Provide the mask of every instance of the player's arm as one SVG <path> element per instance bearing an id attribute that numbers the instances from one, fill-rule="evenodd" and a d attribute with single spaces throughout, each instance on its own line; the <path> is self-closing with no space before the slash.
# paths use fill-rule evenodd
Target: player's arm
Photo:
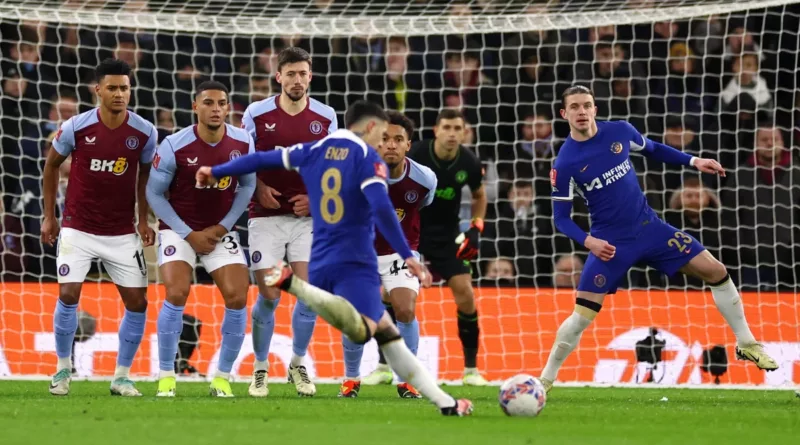
<path id="1" fill-rule="evenodd" d="M 484 227 L 484 220 L 487 210 L 488 200 L 483 183 L 484 171 L 478 160 L 475 158 L 475 165 L 470 175 L 469 185 L 472 193 L 471 212 L 472 219 L 470 227 L 467 231 L 463 233 L 463 240 L 460 235 L 457 240 L 460 245 L 456 255 L 460 259 L 468 260 L 473 259 L 477 256 L 480 247 L 479 242 L 480 235 L 483 231 Z"/>
<path id="2" fill-rule="evenodd" d="M 551 197 L 553 202 L 553 217 L 556 228 L 571 239 L 587 248 L 602 260 L 607 261 L 614 257 L 615 248 L 605 241 L 593 237 L 582 230 L 571 218 L 574 194 L 573 173 L 569 166 L 559 162 L 558 157 L 550 174 L 550 178 L 552 189 Z"/>
<path id="3" fill-rule="evenodd" d="M 177 167 L 176 161 L 171 143 L 166 139 L 159 147 L 155 158 L 153 162 L 146 188 L 146 199 L 156 216 L 170 226 L 171 229 L 184 239 L 188 237 L 192 230 L 178 215 L 165 196 L 173 180 Z"/>
<path id="4" fill-rule="evenodd" d="M 639 152 L 646 156 L 666 164 L 692 166 L 705 173 L 719 174 L 724 177 L 725 175 L 725 170 L 716 160 L 699 158 L 687 154 L 665 144 L 650 140 L 639 133 L 633 126 L 626 122 L 625 124 L 630 132 L 630 146 L 632 151 Z"/>
<path id="5" fill-rule="evenodd" d="M 215 183 L 217 178 L 228 176 L 240 176 L 262 170 L 271 170 L 283 168 L 287 170 L 292 170 L 301 166 L 305 159 L 306 155 L 305 145 L 301 144 L 297 144 L 284 150 L 274 150 L 266 152 L 255 152 L 213 167 L 201 167 L 197 173 L 197 178 L 198 184 L 207 185 Z"/>
<path id="6" fill-rule="evenodd" d="M 59 168 L 71 153 L 74 149 L 75 144 L 74 131 L 74 123 L 72 119 L 65 121 L 62 125 L 53 141 L 46 160 L 43 173 L 44 219 L 41 229 L 41 242 L 52 246 L 58 237 L 59 230 L 59 226 L 55 216 L 55 207 L 57 191 L 59 179 Z"/>
<path id="7" fill-rule="evenodd" d="M 256 177 L 256 186 L 255 193 L 257 202 L 262 206 L 266 208 L 276 209 L 280 207 L 280 203 L 275 198 L 275 196 L 281 196 L 280 192 L 268 186 L 262 181 Z M 250 107 L 245 110 L 242 120 L 242 126 L 250 135 L 254 142 L 257 140 L 257 134 L 255 122 Z"/>
<path id="8" fill-rule="evenodd" d="M 137 196 L 138 218 L 137 230 L 142 240 L 144 248 L 153 245 L 155 241 L 155 233 L 153 229 L 149 227 L 148 222 L 150 209 L 146 197 L 146 187 L 149 179 L 151 167 L 157 148 L 157 142 L 158 134 L 155 127 L 151 125 L 151 133 L 143 149 L 140 161 L 137 180 Z"/>
<path id="9" fill-rule="evenodd" d="M 236 222 L 246 209 L 251 199 L 256 187 L 256 173 L 251 173 L 238 176 L 238 186 L 236 190 L 231 208 L 224 218 L 219 223 L 226 229 L 226 233 L 231 231 Z M 250 141 L 248 154 L 254 154 L 255 150 L 253 139 L 250 137 Z"/>

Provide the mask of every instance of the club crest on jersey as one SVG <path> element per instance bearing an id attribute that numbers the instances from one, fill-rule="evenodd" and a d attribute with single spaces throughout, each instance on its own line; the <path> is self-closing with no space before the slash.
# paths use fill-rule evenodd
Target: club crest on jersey
<path id="1" fill-rule="evenodd" d="M 616 154 L 620 154 L 621 153 L 623 149 L 623 145 L 619 142 L 615 142 L 611 145 L 611 149 L 612 153 Z"/>
<path id="2" fill-rule="evenodd" d="M 257 263 L 261 261 L 262 257 L 262 255 L 260 251 L 254 251 L 251 256 L 251 259 L 253 263 Z"/>
<path id="3" fill-rule="evenodd" d="M 603 287 L 606 283 L 606 278 L 605 276 L 601 274 L 597 274 L 594 278 L 594 283 L 596 287 Z"/>
<path id="4" fill-rule="evenodd" d="M 323 130 L 323 126 L 320 122 L 315 120 L 316 121 L 311 122 L 309 128 L 310 132 L 316 135 L 316 134 L 320 134 Z"/>
<path id="5" fill-rule="evenodd" d="M 169 245 L 164 250 L 164 255 L 169 256 L 171 256 L 175 254 L 176 253 L 176 249 L 175 246 Z"/>
<path id="6" fill-rule="evenodd" d="M 466 181 L 467 177 L 467 172 L 463 170 L 461 170 L 456 173 L 455 178 L 457 182 L 462 183 Z"/>
<path id="7" fill-rule="evenodd" d="M 240 151 L 238 150 L 234 150 L 230 152 L 229 156 L 229 160 L 233 160 L 238 158 L 242 156 Z"/>
<path id="8" fill-rule="evenodd" d="M 406 212 L 405 209 L 400 208 L 396 208 L 396 213 L 398 220 L 398 221 L 402 221 L 405 217 L 406 216 Z"/>
<path id="9" fill-rule="evenodd" d="M 404 197 L 407 202 L 409 203 L 413 203 L 417 201 L 419 196 L 417 191 L 413 190 L 406 192 Z"/>
<path id="10" fill-rule="evenodd" d="M 126 139 L 125 143 L 127 148 L 131 150 L 135 150 L 139 145 L 139 139 L 135 136 L 130 136 Z"/>
<path id="11" fill-rule="evenodd" d="M 64 264 L 59 267 L 58 272 L 60 276 L 64 276 L 68 275 L 70 271 L 70 267 L 66 264 Z"/>

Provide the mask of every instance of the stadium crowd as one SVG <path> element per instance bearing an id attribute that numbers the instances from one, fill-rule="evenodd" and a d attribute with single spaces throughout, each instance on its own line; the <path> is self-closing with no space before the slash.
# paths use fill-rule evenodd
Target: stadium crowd
<path id="1" fill-rule="evenodd" d="M 41 174 L 46 154 L 60 122 L 95 105 L 92 69 L 107 56 L 122 59 L 134 69 L 132 109 L 157 125 L 159 140 L 192 123 L 192 91 L 202 80 L 223 81 L 233 92 L 232 124 L 239 125 L 247 104 L 279 92 L 274 79 L 277 52 L 288 46 L 301 46 L 314 56 L 311 95 L 341 113 L 354 101 L 365 98 L 406 114 L 420 127 L 416 138 L 432 138 L 437 113 L 444 108 L 458 108 L 466 117 L 468 128 L 463 141 L 481 157 L 490 205 L 474 275 L 477 285 L 575 286 L 587 251 L 556 232 L 552 221 L 549 176 L 552 161 L 569 130 L 559 116 L 561 90 L 577 82 L 591 87 L 596 96 L 599 119 L 627 119 L 646 136 L 695 155 L 717 158 L 729 172 L 726 178 L 697 177 L 635 156 L 634 165 L 650 204 L 670 223 L 695 236 L 724 263 L 744 289 L 796 288 L 800 281 L 800 173 L 796 147 L 800 137 L 800 61 L 798 54 L 799 7 L 793 6 L 775 10 L 750 11 L 747 15 L 703 17 L 682 21 L 555 31 L 361 38 L 307 38 L 292 36 L 229 36 L 81 26 L 29 21 L 0 21 L 2 40 L 0 132 L 1 145 L 2 279 L 7 281 L 55 279 L 55 253 L 38 242 L 42 212 Z M 639 267 L 628 275 L 628 287 L 696 286 L 700 283 L 668 279 Z M 455 0 L 446 7 L 451 15 L 479 14 L 477 8 Z M 587 210 L 577 198 L 575 211 L 583 228 L 589 230 Z M 307 14 L 323 14 L 332 1 L 317 1 Z M 128 1 L 125 7 L 147 9 L 147 1 Z M 61 180 L 68 180 L 69 166 L 64 165 Z M 464 220 L 469 220 L 467 193 Z"/>

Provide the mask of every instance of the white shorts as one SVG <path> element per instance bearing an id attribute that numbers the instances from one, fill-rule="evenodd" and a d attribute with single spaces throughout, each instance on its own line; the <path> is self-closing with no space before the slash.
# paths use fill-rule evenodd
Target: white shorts
<path id="1" fill-rule="evenodd" d="M 420 283 L 417 277 L 410 274 L 404 261 L 399 254 L 395 253 L 394 254 L 379 256 L 378 263 L 379 273 L 381 277 L 382 284 L 387 293 L 391 292 L 394 288 L 409 288 L 417 294 L 419 293 Z"/>
<path id="2" fill-rule="evenodd" d="M 148 286 L 147 271 L 147 266 L 142 245 L 138 234 L 133 234 L 114 236 L 104 236 L 96 235 L 69 228 L 62 228 L 59 235 L 57 253 L 58 283 L 75 283 L 84 281 L 93 261 L 99 259 L 115 284 L 122 287 L 140 288 Z"/>
<path id="3" fill-rule="evenodd" d="M 296 262 L 309 262 L 311 251 L 313 226 L 311 217 L 298 217 L 291 215 L 277 215 L 279 216 L 251 218 L 248 223 L 248 231 L 249 247 L 251 258 L 251 269 L 255 271 L 272 267 L 285 258 L 289 263 Z"/>
<path id="4" fill-rule="evenodd" d="M 222 267 L 233 264 L 241 264 L 246 266 L 247 262 L 237 232 L 229 232 L 221 238 L 212 252 L 206 255 L 198 255 L 187 241 L 172 230 L 161 230 L 159 234 L 158 261 L 159 266 L 174 261 L 184 261 L 194 268 L 198 259 L 208 273 Z"/>

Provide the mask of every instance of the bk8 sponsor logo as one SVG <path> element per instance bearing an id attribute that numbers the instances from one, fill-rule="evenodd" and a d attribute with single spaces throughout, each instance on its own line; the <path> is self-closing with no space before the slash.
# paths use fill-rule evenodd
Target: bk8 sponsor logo
<path id="1" fill-rule="evenodd" d="M 125 157 L 120 157 L 115 160 L 90 159 L 90 170 L 97 172 L 108 172 L 118 176 L 122 175 L 127 171 L 129 164 Z"/>
<path id="2" fill-rule="evenodd" d="M 232 182 L 232 176 L 226 176 L 219 179 L 216 184 L 207 186 L 200 186 L 196 185 L 195 188 L 202 189 L 211 189 L 226 190 L 231 186 Z"/>

